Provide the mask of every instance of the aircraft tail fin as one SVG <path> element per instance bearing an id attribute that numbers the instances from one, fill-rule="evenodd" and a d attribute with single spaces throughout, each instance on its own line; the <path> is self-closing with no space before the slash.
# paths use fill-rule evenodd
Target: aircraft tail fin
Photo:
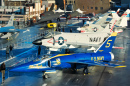
<path id="1" fill-rule="evenodd" d="M 123 17 L 121 21 L 119 26 L 124 27 L 128 26 L 127 25 L 127 17 Z"/>
<path id="2" fill-rule="evenodd" d="M 117 19 L 118 21 L 120 18 L 117 13 L 118 12 L 112 11 L 111 11 L 113 18 Z"/>
<path id="3" fill-rule="evenodd" d="M 127 9 L 122 15 L 121 17 L 123 18 L 124 17 L 128 17 L 128 16 L 130 13 L 130 9 Z"/>
<path id="4" fill-rule="evenodd" d="M 121 21 L 119 25 L 119 26 L 123 27 L 127 26 L 127 18 L 128 18 L 130 14 L 130 10 L 128 8 L 121 17 L 120 20 Z"/>
<path id="5" fill-rule="evenodd" d="M 101 32 L 113 32 L 113 28 L 117 20 L 116 19 L 112 19 L 110 23 L 108 24 L 107 25 L 103 31 Z"/>
<path id="6" fill-rule="evenodd" d="M 111 52 L 113 45 L 117 35 L 117 32 L 113 32 L 104 42 L 96 51 L 95 53 L 107 53 Z"/>
<path id="7" fill-rule="evenodd" d="M 4 27 L 10 26 L 13 26 L 14 16 L 14 14 L 12 14 L 12 17 L 11 15 L 9 22 L 8 20 L 8 24 Z"/>
<path id="8" fill-rule="evenodd" d="M 120 9 L 120 7 L 117 11 L 117 15 L 119 13 Z"/>
<path id="9" fill-rule="evenodd" d="M 54 8 L 54 4 L 52 4 L 49 11 L 52 11 Z"/>

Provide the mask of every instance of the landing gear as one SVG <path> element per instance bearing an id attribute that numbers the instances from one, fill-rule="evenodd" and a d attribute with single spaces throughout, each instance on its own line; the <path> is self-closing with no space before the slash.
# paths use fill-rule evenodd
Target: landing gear
<path id="1" fill-rule="evenodd" d="M 52 23 L 51 19 L 50 21 L 47 21 L 47 25 L 49 23 Z"/>
<path id="2" fill-rule="evenodd" d="M 69 49 L 65 49 L 65 54 L 69 54 L 70 52 L 70 50 Z"/>
<path id="3" fill-rule="evenodd" d="M 52 52 L 49 50 L 48 49 L 47 54 L 50 54 Z"/>
<path id="4" fill-rule="evenodd" d="M 57 22 L 60 22 L 60 18 L 57 18 Z"/>
<path id="5" fill-rule="evenodd" d="M 84 74 L 88 74 L 88 68 L 86 66 L 83 71 Z"/>
<path id="6" fill-rule="evenodd" d="M 49 48 L 46 48 L 47 52 L 47 54 L 50 54 L 51 52 Z"/>
<path id="7" fill-rule="evenodd" d="M 44 71 L 43 75 L 43 79 L 47 79 L 48 77 L 48 76 Z"/>
<path id="8" fill-rule="evenodd" d="M 52 23 L 52 20 L 50 20 L 49 23 Z"/>
<path id="9" fill-rule="evenodd" d="M 72 70 L 75 72 L 77 72 L 76 64 L 74 64 Z"/>

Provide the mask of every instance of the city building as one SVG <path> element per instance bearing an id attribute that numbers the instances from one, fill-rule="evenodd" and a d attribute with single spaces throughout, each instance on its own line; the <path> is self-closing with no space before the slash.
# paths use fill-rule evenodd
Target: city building
<path id="1" fill-rule="evenodd" d="M 0 6 L 4 6 L 4 0 L 1 0 L 0 5 Z"/>
<path id="2" fill-rule="evenodd" d="M 111 0 L 75 0 L 75 3 L 76 9 L 80 8 L 82 10 L 87 12 L 83 12 L 86 14 L 95 12 L 94 13 L 96 14 L 99 13 L 103 13 L 109 10 L 110 8 L 110 4 Z"/>
<path id="3" fill-rule="evenodd" d="M 63 10 L 64 10 L 65 7 L 64 2 L 66 0 L 55 0 L 55 2 L 57 6 L 57 8 L 59 8 Z"/>
<path id="4" fill-rule="evenodd" d="M 52 4 L 55 4 L 55 0 L 43 0 L 42 3 L 44 5 L 45 5 L 46 12 L 47 10 L 48 12 Z M 54 8 L 55 11 L 57 9 L 57 5 L 55 5 Z"/>
<path id="5" fill-rule="evenodd" d="M 75 0 L 65 0 L 66 10 L 71 11 L 77 10 L 76 9 L 76 7 Z"/>
<path id="6" fill-rule="evenodd" d="M 66 6 L 66 7 L 71 9 L 74 10 L 78 9 L 79 8 L 83 11 L 85 11 L 84 14 L 94 13 L 93 12 L 96 14 L 99 13 L 103 13 L 109 10 L 111 6 L 110 5 L 111 0 L 62 0 L 65 1 L 64 6 Z"/>
<path id="7" fill-rule="evenodd" d="M 40 14 L 44 12 L 46 7 L 47 9 L 48 7 L 48 11 L 51 6 L 51 4 L 47 5 L 48 3 L 46 5 L 42 3 L 46 0 L 42 1 L 44 0 L 3 0 L 3 3 L 1 7 L 0 5 L 0 26 L 2 26 L 6 25 L 9 19 L 13 12 L 14 14 L 15 12 L 15 17 L 14 26 L 17 28 L 23 28 L 23 26 L 24 26 L 31 25 L 29 24 L 36 22 L 39 18 L 40 20 Z M 49 1 L 49 3 L 51 3 L 50 0 Z"/>
<path id="8" fill-rule="evenodd" d="M 121 0 L 121 7 L 130 8 L 130 0 Z"/>

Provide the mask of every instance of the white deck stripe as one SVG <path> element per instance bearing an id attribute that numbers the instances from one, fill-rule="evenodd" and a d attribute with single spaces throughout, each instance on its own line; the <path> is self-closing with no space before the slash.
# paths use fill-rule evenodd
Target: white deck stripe
<path id="1" fill-rule="evenodd" d="M 36 48 L 37 47 L 33 48 L 24 52 L 19 54 L 12 58 L 8 59 L 0 63 L 1 64 L 4 62 L 4 63 L 10 61 L 10 60 L 15 58 L 19 56 L 32 50 Z"/>

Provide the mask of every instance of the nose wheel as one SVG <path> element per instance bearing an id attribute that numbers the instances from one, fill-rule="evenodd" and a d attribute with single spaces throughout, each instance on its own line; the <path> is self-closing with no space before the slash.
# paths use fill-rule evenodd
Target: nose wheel
<path id="1" fill-rule="evenodd" d="M 43 75 L 43 79 L 48 79 L 48 75 L 44 72 Z"/>

